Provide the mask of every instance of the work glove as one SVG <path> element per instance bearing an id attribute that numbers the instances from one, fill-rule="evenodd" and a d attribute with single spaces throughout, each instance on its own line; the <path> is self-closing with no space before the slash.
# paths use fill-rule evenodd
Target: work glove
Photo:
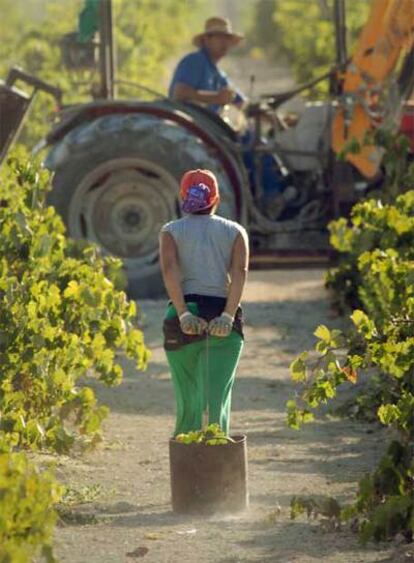
<path id="1" fill-rule="evenodd" d="M 210 335 L 214 336 L 223 337 L 227 337 L 231 333 L 233 325 L 234 318 L 229 314 L 224 312 L 218 317 L 216 317 L 209 322 L 208 327 L 208 331 Z"/>
<path id="2" fill-rule="evenodd" d="M 183 333 L 189 335 L 200 335 L 204 333 L 208 326 L 207 321 L 201 318 L 194 315 L 190 311 L 186 311 L 179 316 L 180 326 Z"/>

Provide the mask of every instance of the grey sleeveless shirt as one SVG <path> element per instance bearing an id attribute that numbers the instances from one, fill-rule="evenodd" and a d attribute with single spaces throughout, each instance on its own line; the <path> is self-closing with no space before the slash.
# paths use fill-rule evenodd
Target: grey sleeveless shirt
<path id="1" fill-rule="evenodd" d="M 178 256 L 182 277 L 182 286 L 183 294 L 196 294 L 223 297 L 227 297 L 228 288 L 230 280 L 229 270 L 233 245 L 238 234 L 242 234 L 247 240 L 246 230 L 242 226 L 235 222 L 216 215 L 190 215 L 168 223 L 162 227 L 161 232 L 169 232 L 175 240 L 178 250 Z"/>

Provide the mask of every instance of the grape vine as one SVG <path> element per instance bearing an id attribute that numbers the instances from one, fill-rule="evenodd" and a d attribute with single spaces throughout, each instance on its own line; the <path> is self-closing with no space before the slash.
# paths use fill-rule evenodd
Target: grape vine
<path id="1" fill-rule="evenodd" d="M 352 211 L 350 224 L 343 218 L 331 224 L 331 243 L 341 256 L 340 266 L 328 273 L 328 286 L 335 291 L 343 308 L 347 305 L 352 307 L 351 327 L 346 331 L 332 330 L 322 324 L 315 331 L 317 342 L 313 351 L 300 354 L 291 364 L 291 377 L 301 385 L 300 398 L 287 401 L 287 420 L 290 427 L 298 429 L 303 424 L 313 420 L 315 409 L 337 396 L 339 386 L 345 383 L 355 384 L 362 371 L 369 371 L 375 393 L 371 398 L 370 407 L 374 406 L 377 420 L 383 425 L 392 427 L 395 435 L 375 471 L 360 481 L 356 501 L 342 510 L 342 519 L 356 521 L 362 542 L 386 540 L 400 534 L 411 542 L 413 535 L 414 500 L 412 494 L 414 482 L 413 447 L 414 417 L 414 191 L 408 191 L 396 198 L 394 204 L 372 199 L 357 204 Z"/>
<path id="2" fill-rule="evenodd" d="M 99 405 L 92 388 L 85 383 L 94 377 L 106 385 L 118 385 L 123 374 L 119 359 L 122 354 L 134 360 L 138 369 L 144 369 L 149 356 L 141 331 L 137 327 L 135 302 L 128 302 L 124 292 L 119 289 L 121 263 L 115 259 L 102 257 L 97 248 L 88 243 L 66 239 L 63 223 L 52 208 L 46 205 L 46 195 L 49 188 L 48 174 L 32 162 L 11 158 L 0 179 L 0 483 L 0 561 L 29 561 L 39 550 L 49 563 L 55 562 L 50 539 L 56 517 L 55 506 L 61 497 L 62 489 L 54 479 L 52 470 L 42 471 L 27 458 L 26 450 L 46 449 L 58 453 L 68 453 L 75 444 L 91 449 L 102 439 L 100 427 L 109 410 L 105 405 Z"/>
<path id="3" fill-rule="evenodd" d="M 120 269 L 118 261 L 112 258 L 102 258 L 94 246 L 67 239 L 62 221 L 51 207 L 45 205 L 48 176 L 45 171 L 39 172 L 33 164 L 13 161 L 8 177 L 3 178 L 0 214 L 0 363 L 2 367 L 0 381 L 0 434 L 13 445 L 28 446 L 34 449 L 45 446 L 59 452 L 68 451 L 78 436 L 93 442 L 100 441 L 100 422 L 108 415 L 108 408 L 98 405 L 92 388 L 78 385 L 81 377 L 94 377 L 108 385 L 120 384 L 123 369 L 114 353 L 122 351 L 135 360 L 139 369 L 144 368 L 148 357 L 141 331 L 135 326 L 136 308 L 134 302 L 128 302 L 123 291 L 117 291 L 109 278 L 110 270 Z"/>
<path id="4" fill-rule="evenodd" d="M 218 424 L 213 423 L 201 430 L 194 430 L 187 433 L 181 433 L 175 436 L 175 440 L 185 444 L 204 444 L 208 446 L 219 445 L 224 445 L 235 441 L 224 432 Z"/>

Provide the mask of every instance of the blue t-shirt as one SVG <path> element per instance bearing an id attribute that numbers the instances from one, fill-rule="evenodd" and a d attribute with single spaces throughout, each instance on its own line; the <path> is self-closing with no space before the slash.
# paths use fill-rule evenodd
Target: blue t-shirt
<path id="1" fill-rule="evenodd" d="M 197 90 L 214 91 L 218 91 L 226 87 L 230 87 L 236 91 L 235 103 L 243 102 L 245 98 L 242 93 L 232 86 L 225 73 L 216 66 L 209 56 L 207 51 L 202 48 L 197 51 L 190 53 L 181 59 L 176 68 L 169 88 L 169 96 L 171 99 L 176 83 L 183 83 Z M 206 106 L 213 111 L 218 112 L 222 106 L 218 104 L 211 104 Z"/>

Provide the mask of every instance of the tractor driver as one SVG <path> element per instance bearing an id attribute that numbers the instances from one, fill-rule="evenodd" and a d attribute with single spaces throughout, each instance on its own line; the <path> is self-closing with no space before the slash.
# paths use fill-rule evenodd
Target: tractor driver
<path id="1" fill-rule="evenodd" d="M 175 100 L 200 104 L 218 114 L 226 104 L 232 104 L 240 108 L 247 102 L 246 97 L 231 85 L 225 73 L 217 67 L 217 63 L 234 47 L 242 41 L 243 36 L 232 31 L 229 20 L 219 17 L 211 17 L 205 23 L 204 32 L 195 35 L 192 43 L 200 49 L 183 57 L 176 67 L 169 90 L 169 97 Z M 284 181 L 279 172 L 279 167 L 272 154 L 263 154 L 261 158 L 262 163 L 260 180 L 263 187 L 263 207 L 271 220 L 286 206 L 281 192 L 285 189 Z M 251 148 L 253 131 L 248 128 L 239 138 L 244 148 L 243 157 L 245 165 L 249 173 L 250 182 L 253 187 L 258 182 L 254 154 Z"/>
<path id="2" fill-rule="evenodd" d="M 228 54 L 230 49 L 242 42 L 243 36 L 232 31 L 229 20 L 219 17 L 211 17 L 205 23 L 205 31 L 193 37 L 193 43 L 199 50 L 188 54 L 181 59 L 176 68 L 169 89 L 169 97 L 177 101 L 194 102 L 205 106 L 218 114 L 224 105 L 231 104 L 241 107 L 246 99 L 243 94 L 232 86 L 224 72 L 217 67 L 218 61 Z"/>

